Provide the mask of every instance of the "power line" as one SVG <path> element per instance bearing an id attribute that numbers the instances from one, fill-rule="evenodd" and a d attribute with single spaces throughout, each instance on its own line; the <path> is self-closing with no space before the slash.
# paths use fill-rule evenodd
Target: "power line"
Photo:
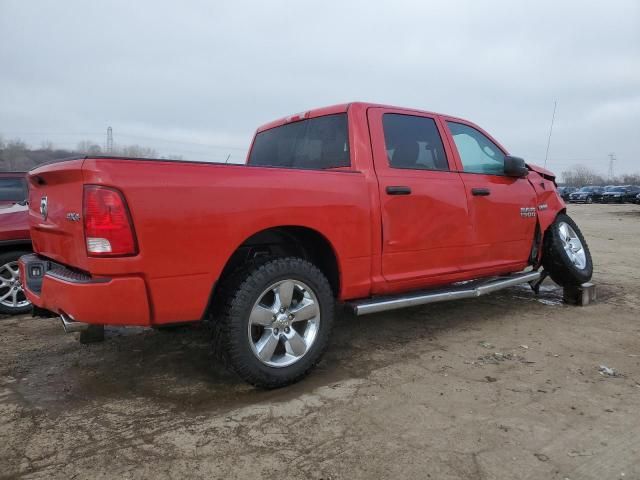
<path id="1" fill-rule="evenodd" d="M 614 177 L 614 163 L 616 159 L 616 155 L 613 152 L 609 154 L 609 163 L 608 176 L 608 180 L 611 181 Z"/>
<path id="2" fill-rule="evenodd" d="M 219 145 L 207 143 L 172 140 L 163 139 L 161 138 L 122 133 L 118 132 L 118 136 L 121 137 L 145 140 L 156 142 L 177 144 L 190 145 L 221 149 L 230 150 L 246 151 L 249 147 L 243 147 L 224 145 Z M 30 132 L 6 131 L 1 133 L 8 135 L 35 136 L 71 136 L 75 137 L 88 136 L 100 136 L 104 134 L 100 132 Z"/>
<path id="3" fill-rule="evenodd" d="M 107 129 L 106 150 L 107 153 L 110 154 L 113 152 L 113 131 L 111 126 L 110 125 Z"/>
<path id="4" fill-rule="evenodd" d="M 247 150 L 247 147 L 240 147 L 224 145 L 217 145 L 205 143 L 170 140 L 144 136 L 127 134 L 118 134 L 123 137 L 138 139 L 160 142 L 165 143 L 170 143 L 190 145 L 194 145 L 213 148 L 217 148 L 231 150 Z"/>

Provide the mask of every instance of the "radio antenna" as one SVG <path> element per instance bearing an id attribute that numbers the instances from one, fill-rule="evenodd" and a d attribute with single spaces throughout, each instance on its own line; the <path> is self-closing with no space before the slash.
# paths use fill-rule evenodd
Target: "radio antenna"
<path id="1" fill-rule="evenodd" d="M 547 146 L 546 151 L 544 166 L 546 168 L 549 153 L 551 137 L 553 128 L 556 110 L 557 105 L 557 101 L 558 100 L 554 101 L 554 106 L 553 111 L 550 128 L 549 133 Z"/>

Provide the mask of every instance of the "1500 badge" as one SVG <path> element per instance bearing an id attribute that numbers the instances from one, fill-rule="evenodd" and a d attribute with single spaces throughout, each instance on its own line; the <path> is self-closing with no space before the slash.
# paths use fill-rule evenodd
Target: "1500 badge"
<path id="1" fill-rule="evenodd" d="M 535 217 L 536 215 L 536 209 L 533 207 L 524 207 L 520 208 L 520 213 L 521 217 Z"/>

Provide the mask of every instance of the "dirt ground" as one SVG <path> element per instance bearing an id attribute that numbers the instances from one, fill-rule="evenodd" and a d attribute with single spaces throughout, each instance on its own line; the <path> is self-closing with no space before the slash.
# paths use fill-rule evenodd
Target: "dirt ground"
<path id="1" fill-rule="evenodd" d="M 599 300 L 588 308 L 562 305 L 561 292 L 549 281 L 538 298 L 526 287 L 513 288 L 490 296 L 357 318 L 344 313 L 338 320 L 332 345 L 320 366 L 307 379 L 290 388 L 266 392 L 249 387 L 214 363 L 202 331 L 193 327 L 170 333 L 144 329 L 110 329 L 104 344 L 81 345 L 53 319 L 3 318 L 0 336 L 0 478 L 285 478 L 342 479 L 409 478 L 455 479 L 640 479 L 640 206 L 572 205 L 569 211 L 584 231 L 594 257 Z M 599 373 L 600 365 L 616 369 L 614 377 Z"/>

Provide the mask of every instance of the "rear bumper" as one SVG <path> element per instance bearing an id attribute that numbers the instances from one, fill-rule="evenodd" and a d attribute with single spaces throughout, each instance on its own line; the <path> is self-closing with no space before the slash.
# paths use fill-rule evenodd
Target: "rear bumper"
<path id="1" fill-rule="evenodd" d="M 19 262 L 21 277 L 25 294 L 34 305 L 58 314 L 64 314 L 76 321 L 91 324 L 106 325 L 138 325 L 145 326 L 150 324 L 150 312 L 145 282 L 141 277 L 129 276 L 112 278 L 94 277 L 84 273 L 74 271 L 35 254 L 22 256 Z"/>

